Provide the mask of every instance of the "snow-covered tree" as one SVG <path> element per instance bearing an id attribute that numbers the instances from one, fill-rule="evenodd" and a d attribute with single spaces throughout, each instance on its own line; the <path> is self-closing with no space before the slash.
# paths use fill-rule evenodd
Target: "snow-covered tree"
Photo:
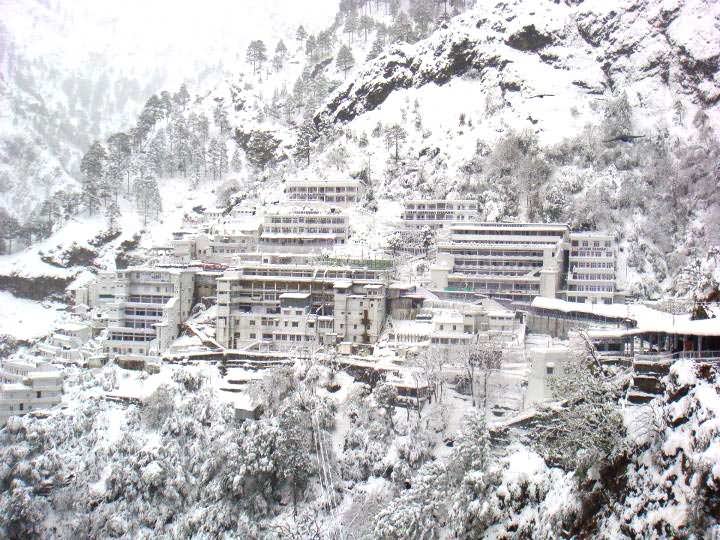
<path id="1" fill-rule="evenodd" d="M 248 63 L 252 64 L 254 73 L 256 73 L 263 68 L 261 67 L 267 59 L 267 53 L 265 43 L 261 40 L 252 40 L 247 51 L 246 58 Z"/>
<path id="2" fill-rule="evenodd" d="M 345 77 L 347 77 L 348 71 L 352 69 L 355 64 L 355 60 L 351 50 L 347 45 L 343 45 L 338 53 L 336 63 L 339 69 L 343 71 Z"/>

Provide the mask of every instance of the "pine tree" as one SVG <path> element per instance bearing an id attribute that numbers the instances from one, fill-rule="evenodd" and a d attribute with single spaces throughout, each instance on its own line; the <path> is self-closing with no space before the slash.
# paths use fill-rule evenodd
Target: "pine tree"
<path id="1" fill-rule="evenodd" d="M 350 49 L 347 45 L 343 45 L 340 49 L 337 57 L 336 64 L 339 69 L 343 71 L 345 78 L 347 77 L 347 72 L 355 66 L 355 60 Z"/>
<path id="2" fill-rule="evenodd" d="M 306 55 L 312 59 L 316 59 L 317 49 L 317 42 L 316 38 L 311 34 L 306 41 L 306 47 L 305 49 Z"/>
<path id="3" fill-rule="evenodd" d="M 248 62 L 253 65 L 253 72 L 256 73 L 262 69 L 262 65 L 267 59 L 266 46 L 262 40 L 255 40 L 250 43 L 248 48 L 246 57 Z"/>
<path id="4" fill-rule="evenodd" d="M 183 83 L 177 93 L 174 94 L 173 98 L 173 102 L 184 112 L 190 101 L 190 95 L 185 84 Z"/>
<path id="5" fill-rule="evenodd" d="M 392 27 L 390 32 L 393 42 L 399 42 L 412 43 L 414 39 L 412 24 L 407 14 L 404 11 L 399 13 Z"/>
<path id="6" fill-rule="evenodd" d="M 169 92 L 163 90 L 160 95 L 160 106 L 163 112 L 163 116 L 165 119 L 169 118 L 173 110 L 173 105 L 172 98 Z"/>
<path id="7" fill-rule="evenodd" d="M 399 161 L 399 150 L 401 145 L 407 138 L 407 133 L 405 129 L 397 123 L 385 129 L 385 140 L 388 147 L 394 146 L 394 157 L 395 161 Z"/>
<path id="8" fill-rule="evenodd" d="M 157 219 L 162 208 L 160 194 L 156 178 L 151 175 L 143 175 L 135 181 L 134 189 L 137 207 L 139 212 L 143 217 L 143 225 L 146 226 L 150 217 L 153 216 Z"/>
<path id="9" fill-rule="evenodd" d="M 277 45 L 275 51 L 275 52 L 283 61 L 286 57 L 288 51 L 286 46 L 283 41 L 284 40 L 280 40 Z"/>
<path id="10" fill-rule="evenodd" d="M 348 35 L 349 39 L 349 43 L 353 42 L 354 35 L 358 29 L 358 22 L 357 13 L 354 11 L 350 11 L 347 15 L 345 22 L 344 28 L 344 32 Z"/>
<path id="11" fill-rule="evenodd" d="M 107 156 L 105 149 L 100 142 L 96 141 L 85 154 L 81 160 L 80 169 L 83 175 L 81 198 L 83 205 L 91 215 L 96 212 L 100 204 L 101 197 L 103 194 L 103 186 L 102 184 L 105 171 Z"/>
<path id="12" fill-rule="evenodd" d="M 119 219 L 121 214 L 119 206 L 117 201 L 113 199 L 108 205 L 105 210 L 106 224 L 109 231 L 114 232 L 119 231 Z"/>
<path id="13" fill-rule="evenodd" d="M 420 35 L 424 35 L 427 31 L 433 19 L 433 9 L 432 0 L 416 0 L 415 4 L 412 10 L 412 15 L 415 22 L 420 31 Z"/>
<path id="14" fill-rule="evenodd" d="M 317 138 L 318 134 L 314 125 L 310 122 L 306 122 L 298 129 L 296 134 L 297 140 L 294 153 L 296 158 L 306 160 L 307 165 L 310 165 L 310 161 L 312 149 L 313 141 Z"/>
<path id="15" fill-rule="evenodd" d="M 233 153 L 233 155 L 230 164 L 231 170 L 236 173 L 242 171 L 242 163 L 241 150 L 240 148 L 236 148 Z"/>
<path id="16" fill-rule="evenodd" d="M 306 31 L 302 25 L 300 25 L 297 30 L 296 35 L 296 39 L 301 43 L 306 40 L 308 35 Z"/>
<path id="17" fill-rule="evenodd" d="M 377 58 L 384 48 L 384 40 L 378 35 L 374 41 L 368 54 L 367 60 L 371 60 Z"/>
<path id="18" fill-rule="evenodd" d="M 364 33 L 364 41 L 367 42 L 368 36 L 368 32 L 372 30 L 375 24 L 374 19 L 368 15 L 363 15 L 358 22 L 358 29 Z"/>

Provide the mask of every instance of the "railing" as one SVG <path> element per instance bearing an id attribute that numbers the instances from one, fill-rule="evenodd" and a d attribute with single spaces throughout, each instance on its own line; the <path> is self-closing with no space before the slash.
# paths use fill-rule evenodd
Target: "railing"
<path id="1" fill-rule="evenodd" d="M 671 355 L 673 359 L 684 359 L 707 360 L 720 360 L 720 351 L 681 351 L 683 352 L 678 352 Z"/>
<path id="2" fill-rule="evenodd" d="M 666 352 L 661 352 L 650 354 L 635 354 L 635 360 L 648 362 L 655 361 L 670 361 L 686 359 L 700 361 L 712 361 L 710 362 L 720 361 L 720 351 L 682 351 L 674 353 Z"/>

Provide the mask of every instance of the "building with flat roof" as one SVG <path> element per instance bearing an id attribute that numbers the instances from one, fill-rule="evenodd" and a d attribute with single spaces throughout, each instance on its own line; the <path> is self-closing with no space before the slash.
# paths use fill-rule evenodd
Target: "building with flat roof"
<path id="1" fill-rule="evenodd" d="M 325 250 L 331 250 L 338 245 L 344 245 L 350 236 L 349 217 L 329 207 L 320 207 L 314 208 L 293 208 L 283 209 L 265 215 L 259 242 L 260 251 L 284 252 L 282 251 L 305 253 L 310 252 L 319 253 Z"/>
<path id="2" fill-rule="evenodd" d="M 5 425 L 9 417 L 23 415 L 36 410 L 47 409 L 60 403 L 62 394 L 62 375 L 60 371 L 44 361 L 35 359 L 28 359 L 16 360 L 4 360 L 0 368 L 0 426 Z"/>
<path id="3" fill-rule="evenodd" d="M 56 328 L 52 334 L 42 342 L 37 344 L 37 350 L 40 355 L 48 361 L 63 362 L 79 364 L 83 364 L 86 355 L 83 347 L 93 336 L 93 329 L 91 323 L 70 322 L 62 324 Z"/>
<path id="4" fill-rule="evenodd" d="M 153 351 L 160 352 L 168 348 L 172 341 L 178 336 L 180 324 L 188 318 L 194 300 L 194 270 L 178 268 L 137 267 L 118 271 L 116 278 L 115 295 L 116 301 L 109 313 L 108 334 L 104 344 L 105 351 L 111 358 L 120 355 L 149 355 Z"/>
<path id="5" fill-rule="evenodd" d="M 475 222 L 479 219 L 478 204 L 477 200 L 469 200 L 421 199 L 419 200 L 404 200 L 403 205 L 403 210 L 401 217 L 403 224 L 412 229 L 422 229 L 426 227 L 435 230 L 446 227 L 458 222 Z"/>
<path id="6" fill-rule="evenodd" d="M 280 347 L 301 342 L 310 346 L 314 344 L 333 344 L 344 341 L 359 343 L 372 343 L 377 339 L 385 317 L 385 293 L 386 273 L 382 270 L 333 266 L 315 266 L 307 264 L 277 264 L 247 263 L 226 272 L 217 282 L 218 296 L 216 339 L 224 347 L 233 348 L 256 341 L 273 342 Z"/>
<path id="7" fill-rule="evenodd" d="M 457 223 L 450 226 L 449 240 L 438 243 L 438 260 L 431 268 L 431 277 L 435 288 L 445 291 L 465 291 L 483 294 L 495 298 L 528 303 L 535 297 L 562 298 L 573 302 L 612 303 L 619 294 L 616 287 L 617 244 L 613 235 L 600 232 L 571 232 L 567 224 L 557 223 Z"/>
<path id="8" fill-rule="evenodd" d="M 362 187 L 360 182 L 356 180 L 295 180 L 286 183 L 285 191 L 290 201 L 299 202 L 319 202 L 334 205 L 346 206 L 355 204 L 360 202 Z"/>
<path id="9" fill-rule="evenodd" d="M 614 236 L 606 233 L 594 232 L 570 232 L 569 264 L 565 296 L 568 301 L 612 304 L 617 291 L 616 286 L 617 243 Z"/>
<path id="10" fill-rule="evenodd" d="M 564 268 L 565 242 L 570 231 L 566 224 L 503 223 L 468 223 L 451 225 L 449 240 L 438 244 L 438 261 L 431 269 L 431 276 L 434 286 L 439 289 L 476 292 L 503 299 L 526 302 L 537 296 L 555 297 L 560 289 Z"/>

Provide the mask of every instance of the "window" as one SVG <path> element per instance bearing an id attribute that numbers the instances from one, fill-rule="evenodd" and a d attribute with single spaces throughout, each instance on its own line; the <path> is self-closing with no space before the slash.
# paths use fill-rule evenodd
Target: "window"
<path id="1" fill-rule="evenodd" d="M 297 328 L 299 324 L 298 321 L 293 321 L 292 323 L 292 327 L 295 328 Z"/>
<path id="2" fill-rule="evenodd" d="M 250 326 L 255 326 L 256 322 L 255 320 L 250 320 L 250 323 L 249 321 Z"/>
<path id="3" fill-rule="evenodd" d="M 37 391 L 36 393 L 36 397 L 39 398 L 41 398 L 41 391 Z"/>
<path id="4" fill-rule="evenodd" d="M 554 367 L 549 366 L 547 367 L 546 368 L 546 374 L 549 375 L 553 375 L 554 371 Z"/>
<path id="5" fill-rule="evenodd" d="M 20 403 L 22 404 L 19 404 L 19 410 L 22 411 L 24 410 L 24 404 Z"/>

